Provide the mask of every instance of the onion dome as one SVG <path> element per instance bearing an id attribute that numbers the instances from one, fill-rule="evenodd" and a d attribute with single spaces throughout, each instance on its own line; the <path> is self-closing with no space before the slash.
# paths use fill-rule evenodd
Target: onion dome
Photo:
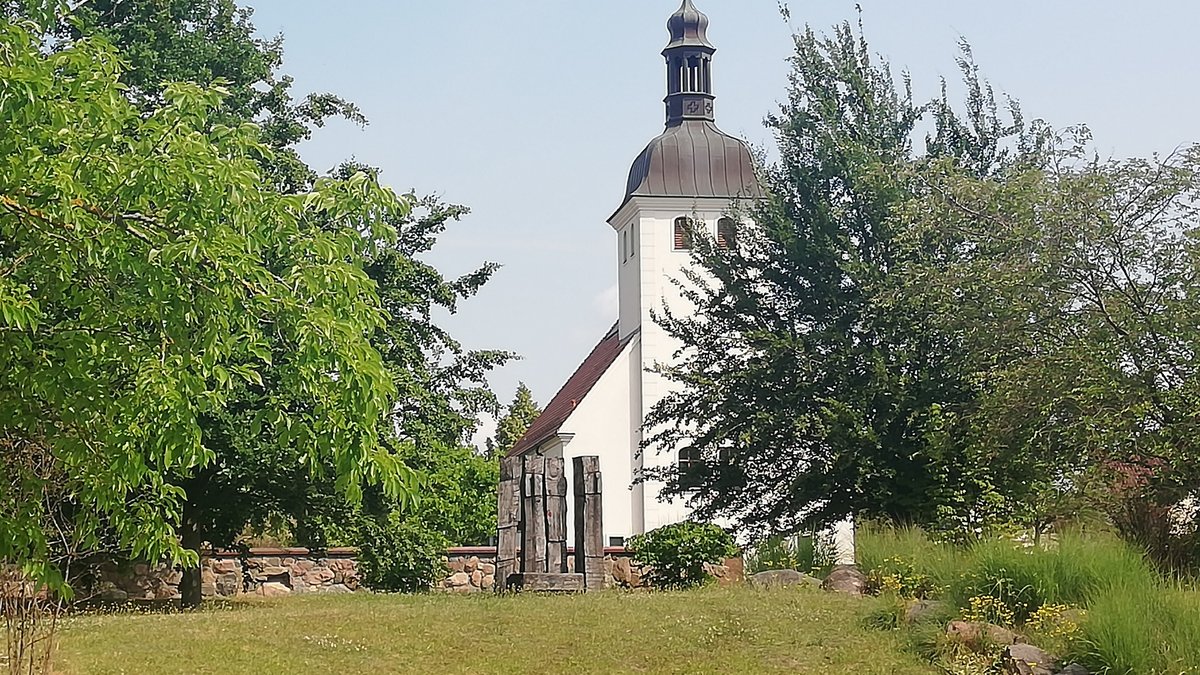
<path id="1" fill-rule="evenodd" d="M 709 25 L 709 18 L 694 7 L 692 0 L 685 0 L 680 8 L 668 21 L 668 29 L 672 38 L 668 48 L 683 46 L 697 46 L 713 48 L 707 39 L 706 32 Z"/>
<path id="2" fill-rule="evenodd" d="M 684 0 L 682 7 L 668 20 L 671 41 L 663 53 L 667 64 L 666 131 L 649 144 L 634 162 L 627 182 L 626 199 L 636 196 L 707 197 L 733 198 L 761 196 L 752 157 L 744 142 L 723 132 L 716 126 L 712 82 L 712 60 L 716 50 L 706 37 L 709 19 L 695 8 L 691 0 Z"/>

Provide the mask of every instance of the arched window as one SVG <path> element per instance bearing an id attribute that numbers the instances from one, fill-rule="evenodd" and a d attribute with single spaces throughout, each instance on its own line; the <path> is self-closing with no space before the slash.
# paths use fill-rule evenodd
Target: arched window
<path id="1" fill-rule="evenodd" d="M 680 216 L 674 220 L 674 250 L 690 250 L 693 246 L 695 222 L 689 218 Z"/>
<path id="2" fill-rule="evenodd" d="M 717 246 L 722 249 L 735 249 L 737 241 L 737 224 L 732 218 L 722 218 L 718 221 L 717 230 Z"/>
<path id="3" fill-rule="evenodd" d="M 703 479 L 704 466 L 700 450 L 696 448 L 682 448 L 678 454 L 679 486 L 684 489 L 694 489 L 698 488 Z"/>

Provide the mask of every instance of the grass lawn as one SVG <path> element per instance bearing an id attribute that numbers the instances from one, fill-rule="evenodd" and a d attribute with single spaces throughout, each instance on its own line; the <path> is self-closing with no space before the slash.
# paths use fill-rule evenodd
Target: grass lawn
<path id="1" fill-rule="evenodd" d="M 902 652 L 893 635 L 864 627 L 862 600 L 809 590 L 712 589 L 683 593 L 608 593 L 574 596 L 319 596 L 239 603 L 188 614 L 80 616 L 69 620 L 62 634 L 57 666 L 64 673 L 433 673 L 839 673 L 899 675 L 936 672 L 913 655 Z"/>

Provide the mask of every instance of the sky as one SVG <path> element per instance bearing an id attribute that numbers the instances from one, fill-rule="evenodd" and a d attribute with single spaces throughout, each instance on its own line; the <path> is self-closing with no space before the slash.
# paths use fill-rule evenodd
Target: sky
<path id="1" fill-rule="evenodd" d="M 631 161 L 663 127 L 665 22 L 680 0 L 341 0 L 238 0 L 255 8 L 254 21 L 263 37 L 284 36 L 284 71 L 295 79 L 294 92 L 333 92 L 357 104 L 370 121 L 366 128 L 340 122 L 327 125 L 300 149 L 304 159 L 321 171 L 352 157 L 383 169 L 383 181 L 398 190 L 438 195 L 473 212 L 443 235 L 427 259 L 449 276 L 465 275 L 487 260 L 503 266 L 481 293 L 441 320 L 466 347 L 512 350 L 523 358 L 495 372 L 490 381 L 502 401 L 510 400 L 519 380 L 529 384 L 538 402 L 545 405 L 616 319 L 617 248 L 607 219 L 620 204 Z M 997 90 L 1018 99 L 1027 119 L 1042 118 L 1057 128 L 1086 123 L 1102 156 L 1144 156 L 1196 142 L 1200 94 L 1192 71 L 1200 61 L 1200 4 L 1192 0 L 859 0 L 867 42 L 898 73 L 909 72 L 918 100 L 936 96 L 943 77 L 955 84 L 960 38 L 969 41 L 982 72 Z M 784 21 L 777 0 L 693 0 L 711 19 L 709 37 L 718 49 L 714 64 L 717 123 L 724 130 L 770 152 L 772 138 L 761 122 L 785 96 L 793 34 L 807 25 L 820 33 L 859 17 L 853 0 L 788 1 L 791 21 Z"/>

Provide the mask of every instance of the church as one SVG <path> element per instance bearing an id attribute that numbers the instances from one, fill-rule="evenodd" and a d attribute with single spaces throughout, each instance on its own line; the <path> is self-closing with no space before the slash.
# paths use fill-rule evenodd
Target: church
<path id="1" fill-rule="evenodd" d="M 615 234 L 620 316 L 508 455 L 532 454 L 564 458 L 569 473 L 573 456 L 598 455 L 603 478 L 603 512 L 605 544 L 619 547 L 630 537 L 689 517 L 685 500 L 660 500 L 662 483 L 638 481 L 645 468 L 674 465 L 684 470 L 697 458 L 682 456 L 677 451 L 641 450 L 642 422 L 648 412 L 673 384 L 650 370 L 656 364 L 669 362 L 678 345 L 655 322 L 651 314 L 668 306 L 675 313 L 690 311 L 673 280 L 683 280 L 683 270 L 691 264 L 690 248 L 699 231 L 707 232 L 721 246 L 734 246 L 741 223 L 730 216 L 761 195 L 751 154 L 746 144 L 716 127 L 712 63 L 716 49 L 707 38 L 709 19 L 686 0 L 668 22 L 670 41 L 662 53 L 666 62 L 666 129 L 633 160 L 622 201 L 608 221 Z"/>

